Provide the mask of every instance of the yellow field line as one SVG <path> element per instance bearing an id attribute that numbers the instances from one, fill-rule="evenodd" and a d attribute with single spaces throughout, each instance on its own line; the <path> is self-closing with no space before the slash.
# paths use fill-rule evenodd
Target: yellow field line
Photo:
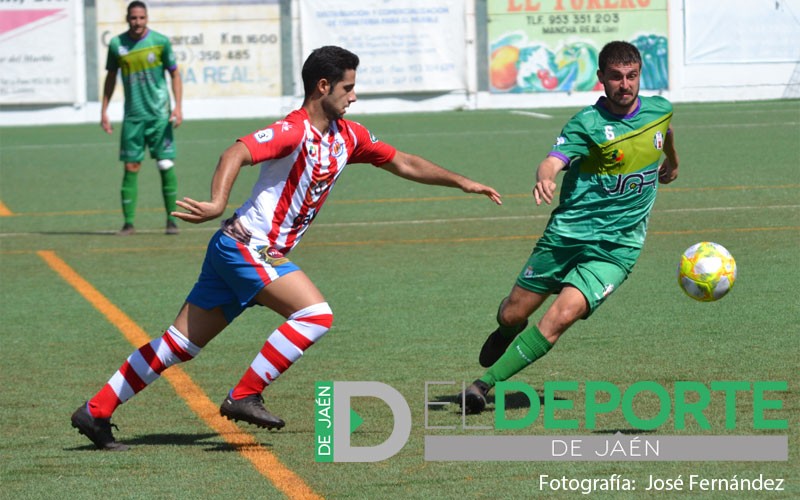
<path id="1" fill-rule="evenodd" d="M 0 202 L 0 217 L 11 216 L 15 215 L 14 214 L 1 200 Z"/>
<path id="2" fill-rule="evenodd" d="M 783 226 L 779 227 L 761 227 L 739 228 L 704 229 L 700 230 L 684 230 L 662 231 L 648 231 L 648 235 L 666 235 L 689 234 L 702 234 L 712 232 L 725 232 L 744 233 L 755 232 L 778 231 L 796 231 L 800 230 L 800 226 Z"/>
<path id="3" fill-rule="evenodd" d="M 291 499 L 323 498 L 316 493 L 298 476 L 284 465 L 251 435 L 241 430 L 236 424 L 219 416 L 218 406 L 212 402 L 199 386 L 177 365 L 162 373 L 178 394 L 187 404 L 205 423 L 253 464 L 257 471 L 265 477 L 279 490 Z M 71 286 L 112 323 L 135 348 L 151 341 L 150 337 L 128 316 L 111 302 L 52 251 L 37 251 L 38 255 Z"/>

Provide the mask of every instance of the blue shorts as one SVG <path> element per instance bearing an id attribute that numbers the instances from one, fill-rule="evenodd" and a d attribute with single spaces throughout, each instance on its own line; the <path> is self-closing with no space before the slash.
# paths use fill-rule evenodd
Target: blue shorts
<path id="1" fill-rule="evenodd" d="M 301 269 L 285 257 L 268 252 L 265 247 L 253 248 L 237 241 L 219 230 L 210 240 L 200 274 L 186 301 L 203 309 L 209 310 L 218 307 L 222 308 L 226 319 L 230 323 L 247 308 L 255 305 L 254 298 L 264 287 L 280 277 Z"/>

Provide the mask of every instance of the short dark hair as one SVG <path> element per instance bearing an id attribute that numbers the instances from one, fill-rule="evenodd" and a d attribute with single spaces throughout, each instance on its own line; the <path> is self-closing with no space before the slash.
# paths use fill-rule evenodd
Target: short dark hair
<path id="1" fill-rule="evenodd" d="M 127 7 L 127 15 L 129 16 L 132 9 L 137 8 L 142 8 L 146 11 L 147 11 L 147 7 L 145 3 L 143 1 L 135 0 L 131 2 L 130 2 Z"/>
<path id="2" fill-rule="evenodd" d="M 342 80 L 346 70 L 356 70 L 359 64 L 359 59 L 357 55 L 343 48 L 336 46 L 323 46 L 312 51 L 304 63 L 302 70 L 302 76 L 306 98 L 313 93 L 315 87 L 319 81 L 324 78 L 329 82 L 332 87 Z"/>
<path id="3" fill-rule="evenodd" d="M 640 53 L 636 46 L 628 42 L 622 41 L 613 41 L 606 44 L 602 49 L 598 58 L 598 67 L 601 72 L 605 72 L 609 65 L 614 64 L 639 64 L 641 69 L 642 61 Z"/>

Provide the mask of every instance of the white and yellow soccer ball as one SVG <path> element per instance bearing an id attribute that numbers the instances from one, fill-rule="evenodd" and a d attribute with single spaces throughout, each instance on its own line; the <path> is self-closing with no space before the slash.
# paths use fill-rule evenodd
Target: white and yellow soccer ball
<path id="1" fill-rule="evenodd" d="M 677 275 L 679 285 L 688 296 L 698 301 L 707 302 L 719 300 L 727 294 L 733 286 L 737 275 L 737 270 L 734 258 L 726 248 L 719 244 L 711 242 L 701 242 L 691 246 L 683 252 L 678 266 Z"/>

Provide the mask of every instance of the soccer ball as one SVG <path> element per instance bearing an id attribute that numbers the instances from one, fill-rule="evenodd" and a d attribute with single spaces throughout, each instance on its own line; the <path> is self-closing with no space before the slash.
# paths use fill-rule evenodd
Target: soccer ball
<path id="1" fill-rule="evenodd" d="M 691 246 L 683 252 L 677 271 L 678 283 L 686 294 L 693 299 L 704 302 L 716 301 L 725 296 L 733 286 L 736 278 L 737 272 L 735 260 L 727 249 L 721 245 L 711 242 L 701 242 Z"/>

